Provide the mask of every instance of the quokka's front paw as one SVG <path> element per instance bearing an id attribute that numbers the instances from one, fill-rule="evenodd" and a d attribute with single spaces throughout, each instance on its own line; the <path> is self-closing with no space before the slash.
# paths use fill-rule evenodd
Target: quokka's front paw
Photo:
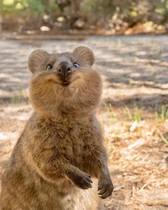
<path id="1" fill-rule="evenodd" d="M 70 174 L 69 177 L 74 184 L 78 187 L 82 189 L 85 189 L 92 188 L 92 184 L 91 186 L 92 181 L 90 175 L 84 172 L 80 171 L 80 175 L 79 173 L 77 174 L 72 174 L 72 177 Z"/>
<path id="2" fill-rule="evenodd" d="M 98 194 L 100 197 L 100 198 L 104 199 L 108 197 L 112 194 L 113 189 L 113 185 L 111 180 L 110 177 L 111 176 L 101 176 L 98 183 Z"/>

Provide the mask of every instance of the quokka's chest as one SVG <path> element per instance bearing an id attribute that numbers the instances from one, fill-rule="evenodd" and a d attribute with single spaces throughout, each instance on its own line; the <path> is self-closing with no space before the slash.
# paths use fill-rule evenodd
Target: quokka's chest
<path id="1" fill-rule="evenodd" d="M 95 134 L 94 128 L 90 129 L 90 127 L 86 126 L 77 125 L 76 127 L 63 127 L 65 128 L 57 127 L 48 129 L 45 133 L 43 129 L 43 139 L 44 137 L 48 148 L 51 146 L 57 153 L 65 158 L 69 161 L 76 165 L 76 166 L 87 160 L 87 161 L 92 157 L 96 156 L 97 151 L 99 151 L 99 142 L 96 135 Z"/>

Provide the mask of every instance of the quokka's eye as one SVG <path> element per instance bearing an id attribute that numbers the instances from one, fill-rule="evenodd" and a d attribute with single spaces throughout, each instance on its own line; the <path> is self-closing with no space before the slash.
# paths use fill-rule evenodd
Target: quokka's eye
<path id="1" fill-rule="evenodd" d="M 49 71 L 53 68 L 52 64 L 48 64 L 46 68 L 47 71 Z"/>
<path id="2" fill-rule="evenodd" d="M 75 68 L 79 68 L 80 65 L 78 63 L 74 62 L 73 65 Z"/>

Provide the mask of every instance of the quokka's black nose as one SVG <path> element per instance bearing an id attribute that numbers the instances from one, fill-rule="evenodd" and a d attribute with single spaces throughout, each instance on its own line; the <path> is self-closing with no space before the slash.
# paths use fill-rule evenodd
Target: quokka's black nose
<path id="1" fill-rule="evenodd" d="M 64 62 L 60 63 L 60 65 L 58 67 L 57 73 L 60 75 L 61 75 L 61 76 L 64 82 L 65 80 L 66 82 L 67 75 L 71 73 L 72 71 L 70 66 L 67 62 Z"/>

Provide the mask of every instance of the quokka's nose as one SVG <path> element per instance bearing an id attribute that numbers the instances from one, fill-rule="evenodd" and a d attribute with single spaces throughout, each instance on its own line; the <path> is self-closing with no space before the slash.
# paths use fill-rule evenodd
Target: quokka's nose
<path id="1" fill-rule="evenodd" d="M 61 65 L 58 66 L 58 70 L 57 71 L 59 75 L 61 75 L 62 78 L 65 82 L 66 80 L 67 75 L 71 73 L 72 71 L 70 66 L 67 62 L 63 62 L 59 64 Z"/>

